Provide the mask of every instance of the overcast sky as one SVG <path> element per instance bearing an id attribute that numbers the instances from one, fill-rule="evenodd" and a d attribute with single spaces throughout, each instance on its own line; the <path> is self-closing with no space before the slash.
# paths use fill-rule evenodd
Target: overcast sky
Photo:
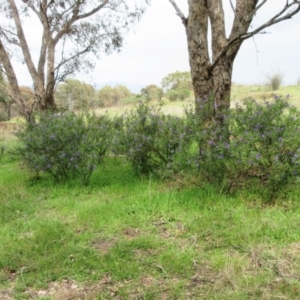
<path id="1" fill-rule="evenodd" d="M 153 84 L 160 85 L 162 78 L 168 74 L 177 71 L 188 71 L 189 67 L 186 37 L 184 27 L 168 0 L 152 0 L 152 4 L 140 22 L 134 26 L 134 30 L 125 38 L 125 45 L 120 53 L 116 53 L 109 56 L 102 55 L 94 71 L 89 74 L 77 74 L 77 78 L 92 84 L 98 84 L 109 81 L 135 83 L 144 85 Z M 268 34 L 261 34 L 244 42 L 234 63 L 233 82 L 245 84 L 265 83 L 266 76 L 278 71 L 284 73 L 284 84 L 295 84 L 300 76 L 300 13 L 292 19 L 285 21 L 267 29 Z M 253 27 L 265 22 L 285 4 L 287 0 L 269 0 L 265 6 L 255 18 Z M 30 78 L 26 73 L 25 67 L 18 64 L 18 70 L 20 85 L 32 85 Z M 233 14 L 229 4 L 229 0 L 224 0 L 227 24 L 227 31 L 232 23 Z M 187 0 L 176 0 L 177 4 L 187 16 Z"/>

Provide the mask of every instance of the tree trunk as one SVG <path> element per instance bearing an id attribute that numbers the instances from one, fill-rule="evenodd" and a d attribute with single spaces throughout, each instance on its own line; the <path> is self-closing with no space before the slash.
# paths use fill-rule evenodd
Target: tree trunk
<path id="1" fill-rule="evenodd" d="M 48 42 L 48 47 L 47 68 L 47 76 L 45 96 L 45 106 L 46 110 L 55 110 L 56 108 L 54 96 L 55 82 L 56 82 L 55 77 L 54 68 L 55 70 L 54 64 L 55 66 L 55 45 L 53 41 L 53 40 L 49 41 Z"/>
<path id="2" fill-rule="evenodd" d="M 195 99 L 195 112 L 198 114 L 202 114 L 201 109 L 203 109 L 205 105 L 209 105 L 205 111 L 207 112 L 206 119 L 211 121 L 214 120 L 221 123 L 222 125 L 224 116 L 230 107 L 230 98 L 231 90 L 233 61 L 230 58 L 226 57 L 216 64 L 212 72 L 206 70 L 207 68 L 203 69 L 196 59 L 190 59 L 191 70 Z"/>
<path id="3" fill-rule="evenodd" d="M 16 103 L 18 108 L 21 115 L 25 117 L 26 121 L 30 122 L 32 119 L 31 112 L 28 108 L 26 103 L 24 100 L 20 90 L 16 75 L 12 66 L 8 55 L 0 39 L 0 60 L 5 70 L 7 78 L 11 88 L 11 96 Z"/>
<path id="4" fill-rule="evenodd" d="M 221 52 L 228 43 L 225 33 L 224 14 L 223 12 L 222 1 L 216 0 L 207 1 L 203 0 L 189 0 L 189 16 L 186 24 L 186 28 L 189 56 L 193 86 L 194 90 L 196 107 L 195 108 L 196 114 L 204 118 L 206 122 L 217 121 L 222 126 L 224 119 L 224 115 L 228 110 L 230 106 L 230 98 L 233 62 L 240 45 L 236 44 L 227 52 L 223 53 Z M 211 58 L 208 49 L 208 21 L 210 19 L 212 35 L 212 49 Z M 206 115 L 203 116 L 204 111 Z"/>

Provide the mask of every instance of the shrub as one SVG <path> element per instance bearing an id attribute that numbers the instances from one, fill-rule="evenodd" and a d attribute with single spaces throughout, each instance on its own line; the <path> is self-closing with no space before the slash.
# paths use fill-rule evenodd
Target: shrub
<path id="1" fill-rule="evenodd" d="M 114 141 L 116 153 L 124 153 L 136 171 L 144 174 L 169 170 L 172 168 L 175 158 L 178 153 L 182 152 L 187 142 L 185 133 L 185 124 L 184 120 L 177 117 L 162 114 L 159 106 L 151 106 L 144 102 L 140 102 L 136 109 L 124 116 L 118 123 L 122 124 L 122 128 L 119 126 L 117 135 Z"/>
<path id="2" fill-rule="evenodd" d="M 207 183 L 212 184 L 223 192 L 232 192 L 245 187 L 254 187 L 259 188 L 261 195 L 266 199 L 271 201 L 295 181 L 300 171 L 300 142 L 299 138 L 300 122 L 300 112 L 294 107 L 289 105 L 287 99 L 276 96 L 273 102 L 257 102 L 252 99 L 248 99 L 241 105 L 236 105 L 224 118 L 222 126 L 213 120 L 207 121 L 206 117 L 212 115 L 210 99 L 196 103 L 201 106 L 197 116 L 192 111 L 187 112 L 187 119 L 193 139 L 197 144 L 196 151 L 189 157 L 188 162 L 192 168 L 197 171 L 199 181 L 203 186 Z"/>
<path id="3" fill-rule="evenodd" d="M 244 102 L 244 106 L 237 105 L 232 111 L 230 116 L 232 125 L 231 128 L 231 159 L 236 178 L 242 184 L 244 180 L 255 179 L 261 187 L 266 197 L 270 200 L 276 197 L 277 194 L 283 190 L 290 184 L 294 182 L 300 171 L 300 142 L 299 138 L 300 122 L 300 114 L 298 110 L 289 104 L 287 100 L 280 97 L 275 96 L 275 101 L 259 103 L 252 99 L 249 99 Z"/>
<path id="4" fill-rule="evenodd" d="M 73 113 L 67 113 L 60 116 L 46 115 L 41 118 L 37 124 L 29 124 L 25 130 L 16 134 L 23 144 L 16 151 L 21 157 L 26 166 L 30 169 L 38 172 L 42 171 L 48 173 L 54 178 L 56 182 L 63 182 L 72 179 L 79 179 L 83 185 L 87 185 L 92 173 L 104 155 L 108 147 L 109 135 L 111 123 L 106 116 L 99 117 L 88 115 L 77 115 Z"/>

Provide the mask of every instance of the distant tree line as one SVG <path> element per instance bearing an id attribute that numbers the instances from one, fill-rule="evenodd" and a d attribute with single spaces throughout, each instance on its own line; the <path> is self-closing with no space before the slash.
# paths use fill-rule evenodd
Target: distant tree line
<path id="1" fill-rule="evenodd" d="M 192 86 L 191 77 L 189 72 L 184 72 L 176 71 L 163 78 L 160 87 L 154 84 L 150 84 L 141 89 L 139 94 L 132 93 L 126 86 L 122 85 L 111 86 L 107 85 L 97 90 L 94 86 L 74 78 L 69 78 L 57 85 L 54 93 L 54 97 L 57 108 L 64 111 L 87 111 L 93 109 L 104 107 L 109 107 L 119 105 L 123 105 L 131 103 L 135 103 L 140 100 L 145 101 L 160 101 L 164 98 L 173 101 L 183 101 L 190 97 L 192 90 Z M 0 121 L 8 120 L 12 117 L 19 115 L 17 106 L 11 93 L 9 84 L 1 72 L 0 75 Z M 24 86 L 20 86 L 20 91 L 25 102 L 28 107 L 34 106 L 35 102 L 35 94 L 34 89 Z"/>

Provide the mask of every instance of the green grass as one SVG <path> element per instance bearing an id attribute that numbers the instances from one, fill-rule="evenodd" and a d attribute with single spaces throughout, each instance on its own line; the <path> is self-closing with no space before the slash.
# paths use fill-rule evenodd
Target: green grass
<path id="1" fill-rule="evenodd" d="M 300 205 L 297 201 L 300 190 L 296 190 L 282 202 L 269 206 L 263 205 L 256 196 L 241 194 L 234 197 L 221 196 L 209 189 L 201 190 L 192 186 L 178 187 L 175 179 L 164 183 L 154 178 L 138 178 L 123 160 L 107 158 L 92 177 L 89 188 L 72 185 L 56 185 L 47 177 L 37 180 L 32 179 L 26 171 L 20 168 L 19 163 L 5 158 L 0 164 L 0 299 L 279 299 L 300 299 L 300 273 Z"/>

